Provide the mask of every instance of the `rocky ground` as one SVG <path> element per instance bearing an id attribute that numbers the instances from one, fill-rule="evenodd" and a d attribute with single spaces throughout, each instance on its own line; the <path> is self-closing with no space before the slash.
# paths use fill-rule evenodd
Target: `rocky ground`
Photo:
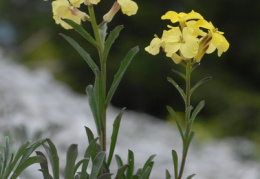
<path id="1" fill-rule="evenodd" d="M 54 79 L 48 70 L 44 69 L 30 70 L 23 66 L 15 63 L 3 56 L 0 51 L 0 123 L 1 139 L 3 139 L 3 133 L 7 131 L 11 131 L 18 134 L 16 143 L 23 140 L 21 136 L 30 140 L 38 136 L 41 138 L 49 137 L 54 141 L 58 148 L 60 155 L 60 162 L 64 164 L 66 150 L 70 144 L 74 143 L 79 144 L 80 156 L 82 156 L 83 151 L 87 144 L 84 126 L 87 126 L 95 132 L 95 128 L 86 96 L 74 93 L 70 88 Z M 115 153 L 119 154 L 126 161 L 127 153 L 128 149 L 134 151 L 136 160 L 136 168 L 141 167 L 150 155 L 156 154 L 154 169 L 151 175 L 151 179 L 160 179 L 165 178 L 165 168 L 173 173 L 171 150 L 174 149 L 181 153 L 180 137 L 175 128 L 167 122 L 160 120 L 146 114 L 142 114 L 131 111 L 126 111 L 123 117 L 119 134 L 118 144 Z M 185 176 L 195 173 L 195 178 L 202 179 L 260 179 L 260 164 L 249 157 L 255 150 L 253 143 L 242 138 L 228 138 L 221 140 L 211 140 L 206 143 L 201 143 L 195 138 L 192 144 L 188 158 Z M 113 120 L 120 110 L 110 106 L 108 112 L 108 132 L 110 137 Z M 27 170 L 26 176 L 21 176 L 22 179 L 37 178 L 42 178 L 40 174 L 37 170 L 40 166 L 36 165 Z M 23 132 L 23 126 L 26 132 Z"/>

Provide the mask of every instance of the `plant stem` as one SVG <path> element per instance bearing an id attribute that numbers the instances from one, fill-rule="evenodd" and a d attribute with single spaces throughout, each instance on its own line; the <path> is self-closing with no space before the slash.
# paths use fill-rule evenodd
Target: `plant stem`
<path id="1" fill-rule="evenodd" d="M 178 179 L 181 179 L 183 174 L 186 161 L 186 159 L 188 151 L 189 146 L 188 138 L 190 134 L 190 117 L 191 109 L 190 100 L 191 96 L 190 91 L 191 71 L 192 67 L 191 62 L 190 60 L 187 60 L 186 69 L 186 92 L 185 109 L 185 134 L 183 140 L 183 147 L 182 156 L 181 165 L 178 176 Z"/>
<path id="2" fill-rule="evenodd" d="M 92 27 L 94 34 L 96 42 L 97 42 L 99 58 L 101 69 L 101 74 L 102 74 L 101 78 L 104 78 L 100 81 L 103 81 L 102 86 L 103 90 L 100 91 L 105 94 L 99 94 L 99 98 L 100 97 L 98 103 L 100 104 L 99 107 L 99 118 L 101 126 L 100 142 L 101 148 L 102 151 L 106 151 L 106 108 L 104 103 L 105 99 L 100 99 L 102 97 L 106 98 L 106 61 L 103 61 L 104 43 L 101 38 L 101 34 L 100 33 L 99 28 L 96 21 L 94 9 L 93 5 L 89 5 L 88 8 L 89 13 L 91 21 Z"/>

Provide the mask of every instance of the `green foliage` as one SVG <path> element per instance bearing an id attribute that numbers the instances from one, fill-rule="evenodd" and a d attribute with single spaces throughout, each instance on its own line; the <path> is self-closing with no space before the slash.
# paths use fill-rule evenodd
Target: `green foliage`
<path id="1" fill-rule="evenodd" d="M 7 179 L 7 178 L 11 179 L 15 179 L 28 167 L 36 163 L 41 163 L 45 162 L 45 161 L 44 157 L 40 156 L 31 156 L 32 153 L 40 146 L 46 142 L 46 140 L 41 140 L 34 143 L 30 145 L 30 144 L 31 143 L 27 142 L 22 145 L 21 145 L 16 154 L 14 154 L 10 152 L 11 150 L 9 146 L 9 137 L 5 137 L 5 142 L 4 146 L 0 146 L 2 147 L 2 151 L 0 155 L 0 178 L 3 179 Z"/>

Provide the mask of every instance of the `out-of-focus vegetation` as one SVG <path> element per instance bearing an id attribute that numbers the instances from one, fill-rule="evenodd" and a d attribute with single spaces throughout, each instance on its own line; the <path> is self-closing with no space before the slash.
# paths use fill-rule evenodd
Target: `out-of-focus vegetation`
<path id="1" fill-rule="evenodd" d="M 207 128 L 217 136 L 244 136 L 256 139 L 260 132 L 260 28 L 260 1 L 250 0 L 244 1 L 226 0 L 213 0 L 209 1 L 199 0 L 176 0 L 144 1 L 136 0 L 139 6 L 139 10 L 136 16 L 126 17 L 119 12 L 107 28 L 112 28 L 119 24 L 123 24 L 124 28 L 118 40 L 109 59 L 108 70 L 114 74 L 124 54 L 135 45 L 139 45 L 141 50 L 130 66 L 112 102 L 113 105 L 144 112 L 163 118 L 168 115 L 165 105 L 170 105 L 176 109 L 183 110 L 183 105 L 178 93 L 165 77 L 169 76 L 181 82 L 178 76 L 171 72 L 172 68 L 181 68 L 175 64 L 163 54 L 152 56 L 143 50 L 150 42 L 154 34 L 161 36 L 161 32 L 170 21 L 162 21 L 159 17 L 169 10 L 188 12 L 194 10 L 201 13 L 207 19 L 214 22 L 216 27 L 225 32 L 225 36 L 230 43 L 230 49 L 218 59 L 217 54 L 205 55 L 200 66 L 193 74 L 193 80 L 212 75 L 212 80 L 201 87 L 193 97 L 192 104 L 196 105 L 200 100 L 205 99 L 206 104 L 199 122 L 206 124 Z M 0 47 L 13 56 L 16 60 L 33 68 L 41 66 L 48 67 L 52 71 L 56 78 L 67 83 L 76 91 L 80 93 L 85 93 L 85 88 L 88 84 L 93 82 L 93 76 L 87 65 L 70 45 L 57 34 L 60 32 L 65 33 L 80 42 L 95 59 L 96 52 L 88 43 L 72 30 L 66 31 L 56 24 L 52 18 L 51 1 L 45 2 L 41 0 L 0 0 Z M 100 21 L 113 4 L 113 0 L 102 0 L 94 10 L 100 14 Z M 91 32 L 85 22 L 84 26 Z M 108 77 L 111 81 L 113 76 Z"/>

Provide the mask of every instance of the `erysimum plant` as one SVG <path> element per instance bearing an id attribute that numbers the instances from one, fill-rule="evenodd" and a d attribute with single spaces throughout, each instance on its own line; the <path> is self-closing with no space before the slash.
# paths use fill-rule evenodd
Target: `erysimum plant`
<path id="1" fill-rule="evenodd" d="M 218 56 L 221 56 L 223 52 L 227 51 L 230 45 L 223 35 L 224 33 L 215 28 L 212 23 L 205 20 L 199 13 L 192 11 L 189 13 L 184 13 L 182 12 L 178 13 L 174 11 L 169 11 L 160 18 L 164 20 L 169 20 L 173 24 L 168 25 L 168 29 L 163 31 L 161 39 L 156 35 L 145 49 L 149 54 L 155 55 L 159 53 L 160 49 L 170 58 L 176 63 L 184 67 L 185 71 L 184 73 L 179 71 L 174 70 L 172 71 L 183 78 L 186 84 L 183 90 L 172 78 L 168 78 L 168 81 L 173 84 L 180 94 L 185 104 L 185 119 L 184 126 L 182 126 L 175 112 L 171 107 L 167 106 L 168 111 L 176 123 L 181 137 L 183 146 L 180 161 L 177 152 L 173 149 L 172 154 L 174 166 L 174 179 L 182 179 L 186 160 L 190 144 L 195 134 L 195 133 L 192 129 L 193 124 L 198 114 L 204 106 L 204 101 L 201 101 L 194 109 L 191 103 L 191 97 L 196 88 L 205 82 L 211 79 L 211 77 L 204 78 L 198 82 L 193 86 L 191 84 L 191 75 L 200 62 L 205 53 L 209 54 L 217 50 Z M 170 172 L 166 171 L 166 178 L 171 178 Z M 194 175 L 189 175 L 187 179 L 191 179 Z"/>
<path id="2" fill-rule="evenodd" d="M 65 171 L 65 178 L 69 179 L 74 178 L 78 178 L 82 179 L 89 178 L 93 179 L 100 178 L 111 178 L 110 165 L 113 157 L 122 116 L 126 108 L 123 108 L 114 121 L 109 149 L 107 149 L 107 131 L 106 110 L 126 70 L 133 58 L 140 49 L 136 46 L 130 50 L 123 59 L 117 73 L 116 73 L 110 87 L 108 86 L 107 79 L 107 64 L 110 50 L 112 45 L 123 28 L 122 24 L 118 26 L 108 34 L 107 29 L 107 25 L 121 8 L 122 13 L 129 16 L 137 14 L 138 6 L 133 0 L 118 0 L 114 2 L 110 10 L 104 14 L 103 19 L 98 23 L 94 9 L 94 7 L 99 5 L 100 0 L 54 0 L 52 3 L 53 17 L 56 23 L 60 25 L 65 29 L 73 29 L 77 32 L 92 45 L 97 49 L 99 59 L 92 59 L 91 55 L 86 51 L 74 40 L 66 35 L 60 34 L 64 39 L 70 43 L 86 62 L 95 75 L 94 84 L 87 86 L 86 91 L 89 103 L 95 123 L 98 137 L 94 139 L 94 135 L 90 128 L 85 127 L 89 142 L 89 144 L 83 159 L 76 163 L 77 154 L 77 147 L 75 144 L 70 146 L 67 155 L 67 161 Z M 153 164 L 154 155 L 149 158 L 142 169 L 139 169 L 135 174 L 134 169 L 134 153 L 128 150 L 128 162 L 124 165 L 120 156 L 116 155 L 116 160 L 119 168 L 115 177 L 116 179 L 123 178 L 129 179 L 133 177 L 136 178 L 148 178 Z M 44 147 L 48 154 L 53 170 L 53 178 L 59 178 L 59 162 L 57 156 L 57 151 L 55 145 L 48 139 L 48 145 L 45 144 Z M 45 161 L 41 166 L 45 178 L 52 177 L 48 171 L 47 163 Z M 88 32 L 80 25 L 85 22 L 92 27 L 92 32 Z M 87 172 L 88 163 L 91 159 L 94 162 L 90 173 Z M 80 10 L 81 6 L 86 6 L 89 11 L 85 12 Z M 37 155 L 45 157 L 43 153 L 37 151 Z M 82 164 L 81 172 L 76 172 Z"/>

